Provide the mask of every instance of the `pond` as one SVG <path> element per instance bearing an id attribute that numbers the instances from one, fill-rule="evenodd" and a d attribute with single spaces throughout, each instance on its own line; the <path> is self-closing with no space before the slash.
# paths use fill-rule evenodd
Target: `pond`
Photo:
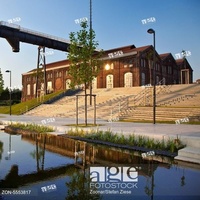
<path id="1" fill-rule="evenodd" d="M 151 156 L 143 158 L 139 152 L 118 149 L 99 145 L 95 145 L 84 142 L 78 141 L 60 136 L 36 134 L 17 135 L 0 132 L 0 199 L 9 200 L 27 199 L 48 200 L 65 200 L 82 199 L 80 200 L 99 199 L 107 200 L 116 199 L 143 199 L 166 200 L 170 199 L 193 200 L 200 199 L 200 165 L 189 165 L 186 163 L 176 163 L 170 158 L 158 156 Z"/>

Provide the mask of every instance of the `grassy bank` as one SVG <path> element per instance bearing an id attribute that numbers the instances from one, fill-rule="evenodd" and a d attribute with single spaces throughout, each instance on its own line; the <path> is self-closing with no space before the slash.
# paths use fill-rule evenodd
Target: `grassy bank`
<path id="1" fill-rule="evenodd" d="M 39 98 L 35 98 L 31 100 L 17 104 L 13 105 L 12 106 L 11 108 L 12 114 L 17 115 L 18 115 L 37 106 L 50 99 L 62 93 L 63 91 L 64 90 L 57 92 L 49 94 L 44 96 L 44 98 L 40 100 Z M 9 114 L 10 108 L 9 106 L 1 106 L 0 109 L 0 113 L 3 114 Z"/>
<path id="2" fill-rule="evenodd" d="M 109 142 L 117 144 L 133 146 L 148 148 L 150 149 L 157 150 L 169 151 L 173 153 L 184 147 L 182 143 L 179 138 L 174 139 L 162 140 L 162 141 L 147 137 L 148 136 L 137 135 L 133 133 L 126 137 L 123 134 L 115 133 L 109 130 L 105 131 L 98 130 L 96 131 L 86 131 L 82 129 L 72 129 L 67 132 L 68 135 L 81 137 L 93 140 L 97 140 Z"/>
<path id="3" fill-rule="evenodd" d="M 35 124 L 26 124 L 16 123 L 18 124 L 13 124 L 9 125 L 10 127 L 17 128 L 24 130 L 28 130 L 38 132 L 36 133 L 40 133 L 53 132 L 54 131 L 53 128 L 48 127 L 46 126 L 42 126 Z"/>

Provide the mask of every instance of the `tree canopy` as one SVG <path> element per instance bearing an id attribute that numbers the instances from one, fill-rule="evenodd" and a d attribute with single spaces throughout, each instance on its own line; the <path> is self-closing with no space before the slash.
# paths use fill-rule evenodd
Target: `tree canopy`
<path id="1" fill-rule="evenodd" d="M 82 84 L 84 84 L 85 88 L 85 92 L 87 87 L 98 74 L 101 66 L 102 64 L 101 58 L 102 54 L 103 51 L 97 51 L 98 43 L 98 42 L 94 40 L 96 35 L 94 31 L 90 29 L 88 31 L 88 27 L 87 22 L 82 22 L 81 25 L 81 30 L 75 33 L 76 32 L 71 32 L 69 36 L 70 40 L 70 48 L 68 56 L 68 58 L 70 62 L 69 73 L 72 77 L 70 87 L 73 88 Z"/>
<path id="2" fill-rule="evenodd" d="M 0 70 L 0 96 L 3 91 L 4 89 L 4 83 L 3 76 L 1 72 L 1 67 Z"/>

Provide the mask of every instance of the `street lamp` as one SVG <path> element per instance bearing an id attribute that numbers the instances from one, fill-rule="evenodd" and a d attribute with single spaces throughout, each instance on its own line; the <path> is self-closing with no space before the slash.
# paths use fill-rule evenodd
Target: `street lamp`
<path id="1" fill-rule="evenodd" d="M 12 93 L 11 86 L 11 70 L 7 70 L 4 72 L 10 73 L 10 116 L 11 114 L 11 91 Z"/>
<path id="2" fill-rule="evenodd" d="M 153 124 L 157 123 L 156 122 L 156 79 L 155 64 L 155 31 L 153 29 L 149 29 L 146 31 L 150 34 L 153 34 L 153 45 L 154 49 L 153 54 Z"/>

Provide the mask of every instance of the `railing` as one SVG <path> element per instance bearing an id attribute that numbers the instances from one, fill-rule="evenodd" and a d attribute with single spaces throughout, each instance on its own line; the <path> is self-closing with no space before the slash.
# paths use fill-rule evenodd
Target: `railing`
<path id="1" fill-rule="evenodd" d="M 77 89 L 75 90 L 69 90 L 65 91 L 57 96 L 54 97 L 44 102 L 43 104 L 50 104 L 55 102 L 66 96 L 71 96 L 75 94 L 80 92 L 81 90 L 82 89 Z"/>
<path id="2" fill-rule="evenodd" d="M 196 95 L 195 94 L 192 94 L 188 95 L 182 95 L 173 99 L 166 101 L 157 105 L 161 106 L 165 106 L 178 103 L 178 102 L 183 101 L 186 99 L 191 98 L 192 98 Z"/>
<path id="3" fill-rule="evenodd" d="M 38 104 L 31 107 L 25 106 L 25 108 L 24 109 L 20 109 L 20 113 L 21 115 L 26 113 L 31 110 L 32 110 L 37 107 L 43 104 L 49 104 L 53 103 L 58 100 L 65 96 L 69 96 L 73 95 L 81 90 L 79 89 L 77 90 L 68 90 L 63 92 L 57 96 L 53 97 L 52 98 L 45 101 L 44 100 L 39 102 Z"/>
<path id="4" fill-rule="evenodd" d="M 43 33 L 36 31 L 30 30 L 32 29 L 23 28 L 19 25 L 13 23 L 9 23 L 4 21 L 0 21 L 0 25 L 1 25 L 17 29 L 23 32 L 28 33 L 35 35 L 44 37 L 46 38 L 55 40 L 60 41 L 65 43 L 69 43 L 70 45 L 70 41 L 63 38 L 58 37 Z"/>
<path id="5" fill-rule="evenodd" d="M 126 106 L 125 108 L 124 106 L 124 111 L 119 113 L 121 114 L 119 115 L 123 116 L 127 114 L 128 113 L 130 113 L 138 107 L 136 106 L 142 106 L 151 105 L 152 97 L 151 89 L 154 88 L 150 85 L 146 85 L 148 86 L 141 86 L 144 87 L 144 90 L 143 90 L 136 95 L 132 95 L 128 97 L 128 102 Z M 164 79 L 162 79 L 156 84 L 157 86 L 156 92 L 158 96 L 162 91 L 162 93 L 166 93 L 171 90 L 170 89 L 172 85 L 163 85 L 164 81 Z M 132 100 L 134 104 L 134 106 L 129 106 L 129 105 Z M 160 88 L 159 86 L 160 84 Z"/>

